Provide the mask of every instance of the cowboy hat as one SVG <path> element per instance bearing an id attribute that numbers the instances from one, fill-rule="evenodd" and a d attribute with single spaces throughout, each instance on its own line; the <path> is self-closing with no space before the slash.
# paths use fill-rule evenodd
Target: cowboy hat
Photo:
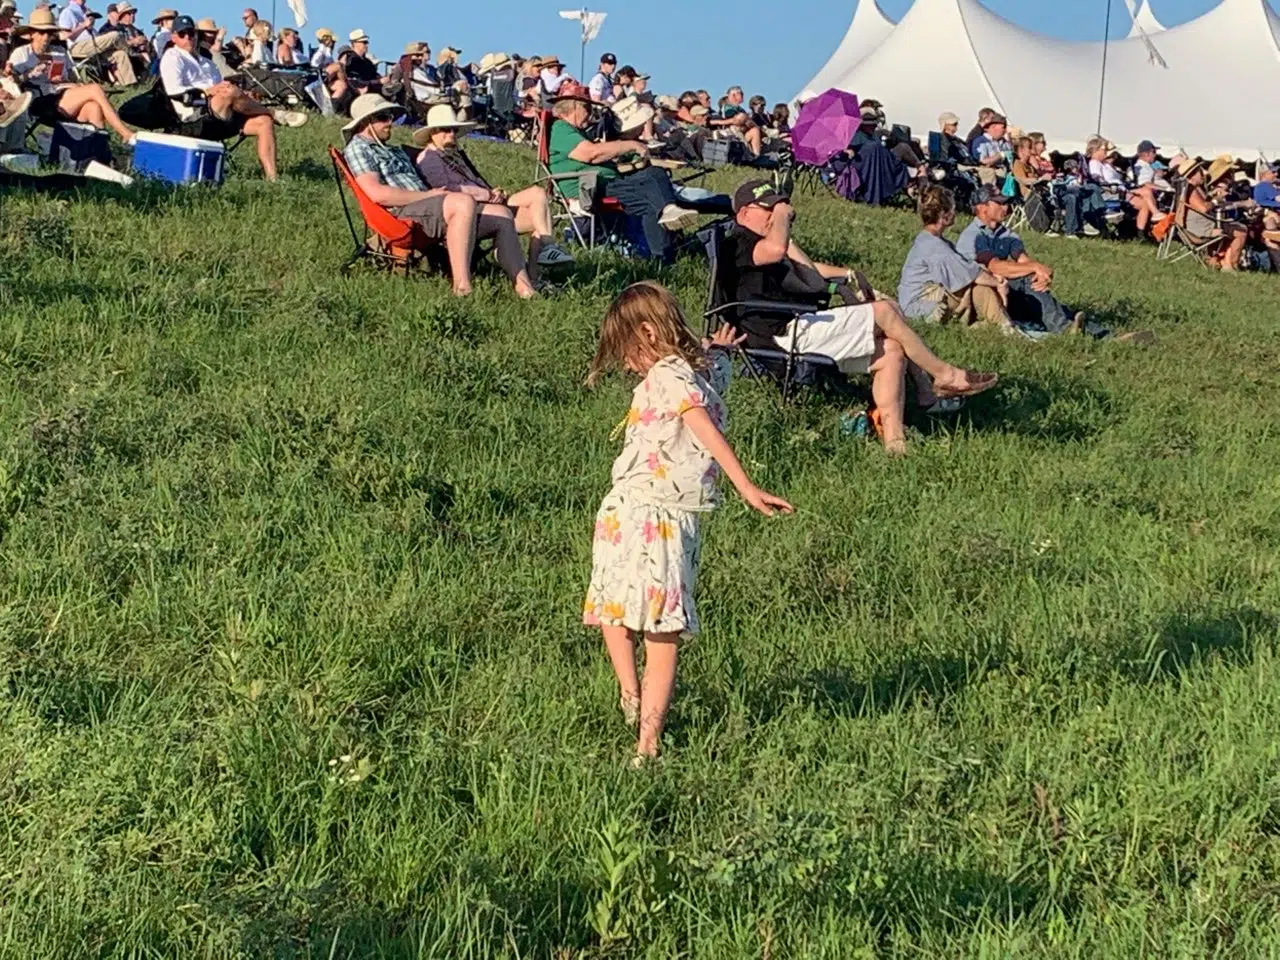
<path id="1" fill-rule="evenodd" d="M 641 128 L 654 117 L 654 110 L 650 105 L 643 103 L 634 95 L 630 95 L 621 99 L 612 105 L 611 109 L 618 121 L 619 128 L 623 133 Z"/>
<path id="2" fill-rule="evenodd" d="M 166 8 L 167 9 L 161 9 L 150 23 L 157 25 L 166 20 L 174 20 L 178 15 L 178 11 Z"/>
<path id="3" fill-rule="evenodd" d="M 512 64 L 513 62 L 512 58 L 506 53 L 487 53 L 482 56 L 479 66 L 478 72 L 483 75 L 496 71 Z"/>
<path id="4" fill-rule="evenodd" d="M 1210 184 L 1214 183 L 1235 169 L 1235 165 L 1234 161 L 1230 155 L 1224 154 L 1215 158 L 1209 165 L 1208 170 L 1207 179 Z"/>
<path id="5" fill-rule="evenodd" d="M 198 33 L 203 33 L 216 34 L 219 29 L 214 19 L 205 17 L 195 23 L 195 28 Z"/>
<path id="6" fill-rule="evenodd" d="M 432 134 L 438 130 L 453 130 L 459 132 L 469 131 L 476 128 L 478 124 L 459 119 L 452 106 L 446 102 L 438 105 L 431 106 L 427 113 L 424 127 L 415 131 L 412 137 L 413 142 L 419 146 L 426 146 L 429 142 Z"/>
<path id="7" fill-rule="evenodd" d="M 426 55 L 429 51 L 427 44 L 422 41 L 413 41 L 405 45 L 403 55 L 407 56 L 420 55 Z"/>
<path id="8" fill-rule="evenodd" d="M 14 36 L 22 36 L 33 33 L 47 33 L 56 34 L 60 32 L 56 19 L 48 8 L 37 8 L 29 15 L 28 22 L 13 30 Z"/>
<path id="9" fill-rule="evenodd" d="M 353 43 L 361 41 L 367 42 L 369 41 L 369 37 L 366 32 L 362 29 L 357 28 L 349 33 L 349 41 Z"/>
<path id="10" fill-rule="evenodd" d="M 577 101 L 589 104 L 593 103 L 588 89 L 577 82 L 565 82 L 560 87 L 556 95 L 552 97 L 552 102 L 557 103 L 563 101 Z"/>
<path id="11" fill-rule="evenodd" d="M 404 108 L 375 93 L 366 93 L 355 98 L 350 108 L 351 121 L 341 128 L 344 142 L 348 142 L 371 119 L 384 114 L 400 115 L 405 112 Z"/>
<path id="12" fill-rule="evenodd" d="M 336 43 L 337 37 L 335 33 L 329 28 L 323 27 L 316 31 L 315 36 L 317 40 L 322 42 L 326 40 L 332 43 Z"/>
<path id="13" fill-rule="evenodd" d="M 558 66 L 563 67 L 566 65 L 555 55 L 551 55 L 551 56 L 539 59 L 540 66 L 543 70 L 552 66 Z"/>

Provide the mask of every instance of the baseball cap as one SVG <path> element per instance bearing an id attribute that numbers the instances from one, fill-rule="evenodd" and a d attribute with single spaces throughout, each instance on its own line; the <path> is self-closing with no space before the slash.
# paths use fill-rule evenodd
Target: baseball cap
<path id="1" fill-rule="evenodd" d="M 997 113 L 985 120 L 982 124 L 983 129 L 995 124 L 1003 124 L 1007 125 L 1007 120 L 1004 116 Z"/>
<path id="2" fill-rule="evenodd" d="M 174 19 L 171 28 L 172 32 L 176 35 L 186 31 L 190 31 L 195 32 L 195 22 L 189 15 L 180 15 Z"/>
<path id="3" fill-rule="evenodd" d="M 753 179 L 744 183 L 734 192 L 732 200 L 733 211 L 736 213 L 744 207 L 754 205 L 770 209 L 778 203 L 787 200 L 785 196 L 778 192 L 771 182 L 759 179 Z"/>
<path id="4" fill-rule="evenodd" d="M 1154 144 L 1149 140 L 1144 140 L 1139 143 L 1136 153 L 1141 154 L 1147 152 L 1158 152 L 1160 148 Z"/>
<path id="5" fill-rule="evenodd" d="M 974 193 L 972 202 L 974 206 L 987 203 L 997 203 L 1005 205 L 1011 203 L 1011 198 L 1003 194 L 1000 189 L 992 185 L 982 185 Z"/>
<path id="6" fill-rule="evenodd" d="M 617 65 L 617 57 L 612 53 L 605 53 L 600 59 L 600 64 Z"/>

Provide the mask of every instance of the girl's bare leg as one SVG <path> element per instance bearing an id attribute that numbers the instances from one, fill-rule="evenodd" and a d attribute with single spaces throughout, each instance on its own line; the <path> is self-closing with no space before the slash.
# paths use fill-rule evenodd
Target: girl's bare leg
<path id="1" fill-rule="evenodd" d="M 635 659 L 635 646 L 630 629 L 619 626 L 602 626 L 603 638 L 619 685 L 620 699 L 626 711 L 630 705 L 638 711 L 641 696 Z"/>
<path id="2" fill-rule="evenodd" d="M 661 738 L 675 686 L 679 633 L 646 633 L 645 638 L 645 667 L 640 699 L 640 730 L 636 750 L 638 756 L 656 757 L 660 751 Z"/>
<path id="3" fill-rule="evenodd" d="M 908 361 L 901 345 L 895 341 L 877 337 L 876 355 L 869 369 L 872 375 L 872 395 L 880 415 L 885 451 L 896 457 L 906 452 L 904 413 L 905 399 L 905 375 Z"/>

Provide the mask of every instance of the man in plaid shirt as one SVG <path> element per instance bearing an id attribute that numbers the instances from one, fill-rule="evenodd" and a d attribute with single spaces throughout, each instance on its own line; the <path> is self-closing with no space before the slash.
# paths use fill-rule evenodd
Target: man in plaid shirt
<path id="1" fill-rule="evenodd" d="M 405 150 L 389 142 L 394 119 L 405 111 L 377 94 L 364 94 L 356 98 L 351 107 L 352 121 L 343 127 L 344 158 L 358 184 L 372 201 L 382 206 L 398 218 L 416 221 L 429 239 L 446 243 L 454 294 L 463 297 L 471 293 L 471 262 L 477 238 L 493 238 L 496 257 L 522 299 L 535 296 L 510 208 L 494 204 L 480 204 L 467 193 L 427 188 Z"/>

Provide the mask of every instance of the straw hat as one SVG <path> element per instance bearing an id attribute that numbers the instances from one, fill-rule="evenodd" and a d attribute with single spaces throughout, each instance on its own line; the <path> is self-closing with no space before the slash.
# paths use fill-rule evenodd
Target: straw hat
<path id="1" fill-rule="evenodd" d="M 539 59 L 540 69 L 546 69 L 552 66 L 559 66 L 563 68 L 565 64 L 555 55 Z"/>
<path id="2" fill-rule="evenodd" d="M 482 56 L 479 66 L 479 73 L 483 75 L 496 71 L 512 64 L 513 62 L 512 58 L 506 53 L 487 53 Z"/>
<path id="3" fill-rule="evenodd" d="M 349 32 L 349 41 L 353 43 L 361 41 L 369 42 L 369 35 L 362 29 L 358 28 Z"/>
<path id="4" fill-rule="evenodd" d="M 315 36 L 317 40 L 322 43 L 327 42 L 332 43 L 336 43 L 337 37 L 335 33 L 329 28 L 323 27 L 316 31 Z"/>
<path id="5" fill-rule="evenodd" d="M 453 108 L 450 104 L 445 103 L 432 106 L 428 110 L 425 122 L 425 126 L 415 131 L 412 137 L 413 142 L 419 146 L 426 146 L 429 142 L 432 134 L 438 130 L 453 130 L 459 132 L 469 131 L 476 128 L 478 124 L 459 119 Z"/>
<path id="6" fill-rule="evenodd" d="M 1208 170 L 1207 179 L 1210 184 L 1214 183 L 1235 169 L 1235 164 L 1233 158 L 1227 154 L 1222 154 L 1215 158 L 1209 165 Z"/>
<path id="7" fill-rule="evenodd" d="M 150 23 L 158 25 L 167 20 L 171 21 L 178 16 L 178 11 L 166 8 L 160 10 Z"/>
<path id="8" fill-rule="evenodd" d="M 1204 161 L 1198 158 L 1193 159 L 1184 156 L 1179 160 L 1175 160 L 1171 166 L 1171 170 L 1185 179 L 1191 177 L 1194 173 L 1205 170 L 1205 165 Z"/>
<path id="9" fill-rule="evenodd" d="M 196 31 L 199 33 L 216 34 L 219 28 L 213 18 L 203 18 L 196 22 Z"/>
<path id="10" fill-rule="evenodd" d="M 403 55 L 409 56 L 420 55 L 426 55 L 428 52 L 428 48 L 425 42 L 421 41 L 412 41 L 405 46 Z"/>
<path id="11" fill-rule="evenodd" d="M 118 15 L 123 15 L 129 13 L 133 13 L 137 12 L 137 8 L 127 1 L 116 4 L 116 10 Z"/>
<path id="12" fill-rule="evenodd" d="M 28 22 L 14 29 L 13 34 L 17 36 L 23 36 L 33 33 L 45 33 L 56 34 L 61 33 L 57 21 L 50 9 L 45 7 L 37 8 L 30 14 Z"/>
<path id="13" fill-rule="evenodd" d="M 644 126 L 655 115 L 652 107 L 645 103 L 640 102 L 637 96 L 630 95 L 621 99 L 612 105 L 611 109 L 618 121 L 620 130 L 624 132 L 638 129 Z"/>
<path id="14" fill-rule="evenodd" d="M 366 93 L 355 98 L 350 109 L 351 120 L 342 128 L 343 142 L 348 142 L 370 119 L 386 114 L 397 116 L 405 112 L 404 108 L 375 93 Z"/>

